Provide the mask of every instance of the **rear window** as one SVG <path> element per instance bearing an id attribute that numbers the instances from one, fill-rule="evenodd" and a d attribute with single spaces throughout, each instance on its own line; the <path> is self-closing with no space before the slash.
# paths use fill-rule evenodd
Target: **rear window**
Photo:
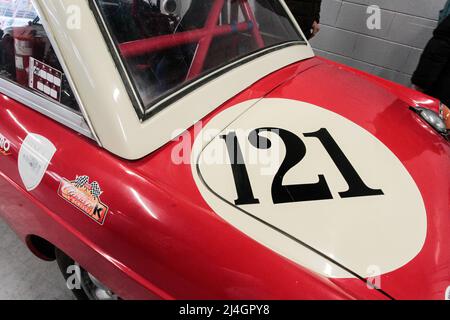
<path id="1" fill-rule="evenodd" d="M 217 70 L 252 54 L 285 43 L 303 41 L 280 2 L 271 0 L 155 0 L 95 0 L 94 3 L 101 18 L 102 25 L 112 39 L 115 51 L 119 52 L 118 63 L 124 66 L 124 76 L 131 81 L 132 88 L 136 94 L 140 111 L 148 114 L 158 102 L 183 88 L 187 84 L 209 75 L 217 74 Z"/>
<path id="2" fill-rule="evenodd" d="M 2 0 L 0 4 L 0 78 L 8 80 L 48 99 L 58 103 L 78 112 L 79 108 L 74 95 L 51 43 L 31 0 Z"/>

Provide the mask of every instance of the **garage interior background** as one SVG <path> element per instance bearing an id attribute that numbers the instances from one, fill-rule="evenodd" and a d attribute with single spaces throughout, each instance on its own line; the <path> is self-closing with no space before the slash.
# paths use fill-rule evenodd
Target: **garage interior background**
<path id="1" fill-rule="evenodd" d="M 409 86 L 411 77 L 417 65 L 423 50 L 437 25 L 438 13 L 444 6 L 446 0 L 322 0 L 321 21 L 321 32 L 311 42 L 317 54 L 327 58 L 362 70 L 405 85 Z M 27 18 L 31 4 L 29 0 L 0 0 L 0 23 L 2 27 L 12 25 L 19 20 Z M 367 27 L 367 21 L 370 16 L 366 9 L 373 5 L 381 7 L 381 28 L 372 30 Z"/>
<path id="2" fill-rule="evenodd" d="M 409 86 L 411 77 L 416 68 L 423 50 L 437 25 L 439 11 L 444 7 L 446 0 L 322 0 L 321 21 L 321 32 L 310 41 L 317 54 L 324 57 L 362 70 L 405 85 Z M 367 20 L 370 16 L 366 9 L 373 4 L 381 8 L 381 28 L 372 30 L 367 27 Z"/>

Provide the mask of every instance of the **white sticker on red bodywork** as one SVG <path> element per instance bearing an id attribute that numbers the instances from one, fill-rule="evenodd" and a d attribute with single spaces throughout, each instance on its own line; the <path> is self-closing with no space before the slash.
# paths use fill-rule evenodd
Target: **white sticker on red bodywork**
<path id="1" fill-rule="evenodd" d="M 56 151 L 56 147 L 46 138 L 37 134 L 29 133 L 23 142 L 20 149 L 18 159 L 18 165 L 19 173 L 23 183 L 28 191 L 31 191 L 38 187 L 41 182 L 53 156 Z"/>

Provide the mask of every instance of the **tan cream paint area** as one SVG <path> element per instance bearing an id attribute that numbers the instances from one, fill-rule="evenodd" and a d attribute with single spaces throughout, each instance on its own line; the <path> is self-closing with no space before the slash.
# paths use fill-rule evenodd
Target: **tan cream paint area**
<path id="1" fill-rule="evenodd" d="M 283 184 L 317 183 L 319 173 L 324 175 L 333 194 L 333 200 L 301 202 L 275 205 L 272 200 L 271 189 L 273 174 L 279 169 L 277 164 L 268 175 L 267 165 L 259 163 L 248 164 L 247 167 L 254 195 L 260 200 L 260 204 L 244 205 L 239 207 L 307 244 L 363 277 L 369 277 L 390 272 L 408 263 L 419 253 L 425 241 L 427 226 L 426 213 L 422 197 L 414 181 L 400 161 L 386 146 L 364 129 L 339 115 L 325 109 L 304 102 L 282 99 L 264 99 L 251 107 L 257 101 L 248 101 L 226 110 L 215 117 L 202 131 L 228 127 L 224 133 L 236 131 L 247 163 L 256 158 L 263 159 L 268 150 L 257 150 L 248 143 L 248 130 L 264 127 L 276 127 L 291 131 L 301 138 L 307 147 L 306 157 L 285 175 Z M 205 199 L 218 215 L 249 236 L 283 256 L 325 276 L 336 278 L 349 278 L 349 273 L 311 252 L 300 244 L 249 216 L 223 200 L 233 203 L 237 196 L 230 164 L 211 161 L 214 156 L 223 158 L 227 151 L 224 140 L 217 137 L 210 143 L 200 137 L 195 141 L 192 159 L 192 170 L 199 189 Z M 318 139 L 304 137 L 303 133 L 314 132 L 325 127 L 331 134 L 366 184 L 372 188 L 382 189 L 385 195 L 342 199 L 338 192 L 347 191 L 348 185 Z M 286 152 L 285 146 L 274 132 L 267 135 L 273 143 L 272 148 L 279 148 L 279 164 L 283 160 Z"/>

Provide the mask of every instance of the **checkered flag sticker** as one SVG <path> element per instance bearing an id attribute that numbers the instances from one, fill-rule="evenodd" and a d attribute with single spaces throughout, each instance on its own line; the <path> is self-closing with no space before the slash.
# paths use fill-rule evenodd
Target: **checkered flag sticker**
<path id="1" fill-rule="evenodd" d="M 86 185 L 89 181 L 89 177 L 84 175 L 85 176 L 77 176 L 74 182 L 75 182 L 75 186 L 78 188 L 80 188 Z"/>
<path id="2" fill-rule="evenodd" d="M 99 198 L 102 193 L 99 183 L 95 181 L 91 183 L 91 193 L 95 198 Z"/>

